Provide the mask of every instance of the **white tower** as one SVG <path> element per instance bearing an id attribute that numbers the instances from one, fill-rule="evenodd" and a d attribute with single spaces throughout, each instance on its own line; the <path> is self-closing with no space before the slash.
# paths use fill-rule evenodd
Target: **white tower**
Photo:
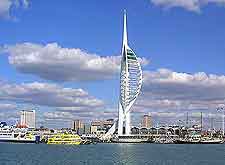
<path id="1" fill-rule="evenodd" d="M 128 46 L 127 31 L 127 24 L 126 11 L 124 14 L 124 25 L 123 36 L 122 55 L 121 62 L 120 83 L 120 89 L 119 110 L 118 131 L 118 135 L 122 135 L 123 133 L 123 128 L 125 125 L 125 135 L 129 135 L 131 130 L 130 123 L 130 114 L 131 108 L 137 98 L 138 94 L 139 95 L 142 84 L 142 72 L 141 67 L 136 55 L 135 54 L 132 49 Z"/>
<path id="2" fill-rule="evenodd" d="M 139 95 L 142 84 L 142 72 L 141 67 L 136 55 L 128 45 L 126 21 L 126 12 L 124 12 L 124 23 L 123 38 L 122 53 L 121 62 L 120 83 L 120 91 L 119 104 L 119 108 L 118 119 L 105 135 L 104 134 L 103 139 L 106 139 L 110 137 L 115 131 L 117 127 L 118 129 L 118 135 L 122 135 L 123 133 L 123 128 L 125 125 L 125 135 L 129 135 L 131 131 L 130 120 L 130 114 L 131 108 L 137 98 L 138 94 Z"/>

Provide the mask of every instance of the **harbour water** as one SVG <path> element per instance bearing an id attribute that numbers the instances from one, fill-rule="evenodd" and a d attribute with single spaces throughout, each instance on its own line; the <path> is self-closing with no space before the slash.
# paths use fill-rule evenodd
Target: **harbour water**
<path id="1" fill-rule="evenodd" d="M 18 144 L 0 143 L 0 165 L 43 165 L 73 165 L 86 164 L 95 165 L 128 164 L 135 164 L 166 165 L 224 165 L 225 159 L 225 144 L 209 145 L 193 144 L 195 145 L 187 144 L 184 145 L 180 144 L 134 144 L 114 144 L 112 143 L 108 144 L 100 143 L 100 144 L 72 146 L 68 145 L 57 145 L 35 144 Z"/>

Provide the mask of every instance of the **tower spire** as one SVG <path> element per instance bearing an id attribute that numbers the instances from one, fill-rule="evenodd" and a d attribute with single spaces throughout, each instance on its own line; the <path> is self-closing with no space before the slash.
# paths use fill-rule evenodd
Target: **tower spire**
<path id="1" fill-rule="evenodd" d="M 124 10 L 124 23 L 123 36 L 123 48 L 126 44 L 127 47 L 127 40 L 128 42 L 127 35 L 127 21 L 126 10 Z"/>
<path id="2" fill-rule="evenodd" d="M 123 135 L 124 133 L 124 125 L 125 127 L 125 135 L 129 135 L 131 132 L 131 127 L 130 122 L 131 124 L 130 116 L 131 108 L 136 100 L 140 92 L 142 84 L 142 72 L 140 64 L 138 60 L 138 58 L 133 50 L 128 46 L 127 29 L 127 20 L 126 11 L 124 11 L 123 40 L 123 45 L 121 55 L 122 56 L 121 60 L 120 81 L 120 91 L 118 112 L 118 121 L 110 129 L 106 135 L 107 136 L 112 133 L 115 132 L 117 126 L 118 130 L 118 135 Z"/>

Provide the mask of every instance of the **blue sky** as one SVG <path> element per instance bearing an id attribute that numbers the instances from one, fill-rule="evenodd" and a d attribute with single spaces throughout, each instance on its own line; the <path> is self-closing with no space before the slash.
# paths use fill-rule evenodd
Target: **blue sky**
<path id="1" fill-rule="evenodd" d="M 203 109 L 208 113 L 215 113 L 215 107 L 223 104 L 225 97 L 225 68 L 225 24 L 223 20 L 225 16 L 225 1 L 210 2 L 205 0 L 187 3 L 182 1 L 164 0 L 128 0 L 120 1 L 86 0 L 80 1 L 68 0 L 64 2 L 58 0 L 52 1 L 42 0 L 38 1 L 26 0 L 1 0 L 0 5 L 0 44 L 1 48 L 0 63 L 0 76 L 3 86 L 0 90 L 0 103 L 4 105 L 0 113 L 0 119 L 5 120 L 6 116 L 16 119 L 14 107 L 21 107 L 38 106 L 38 122 L 52 127 L 59 126 L 61 121 L 67 121 L 66 126 L 73 119 L 80 118 L 86 121 L 96 119 L 116 117 L 119 91 L 118 69 L 119 61 L 116 57 L 120 55 L 122 42 L 123 10 L 127 9 L 128 19 L 128 38 L 130 46 L 143 61 L 144 81 L 143 93 L 134 109 L 134 114 L 138 116 L 150 112 L 157 117 L 159 112 L 169 117 L 168 113 L 175 113 L 180 118 L 184 112 L 189 111 L 199 112 Z M 50 84 L 59 89 L 59 94 L 67 88 L 74 89 L 79 88 L 88 93 L 85 99 L 98 102 L 91 107 L 84 104 L 80 105 L 76 101 L 73 105 L 63 104 L 51 106 L 41 99 L 35 100 L 38 96 L 48 97 L 44 88 Z M 30 96 L 23 96 L 30 92 L 19 94 L 6 92 L 6 85 L 10 86 L 9 90 L 21 88 L 28 90 L 40 90 L 39 85 L 44 89 Z M 85 64 L 92 60 L 92 56 L 96 56 L 94 63 L 88 64 L 88 68 L 79 69 Z M 65 54 L 72 57 L 72 64 L 68 61 L 64 63 Z M 36 52 L 38 61 L 30 61 Z M 54 61 L 57 53 L 60 58 L 56 65 Z M 187 90 L 197 95 L 184 95 Z M 79 49 L 80 52 L 74 54 L 73 49 Z M 82 59 L 84 54 L 89 54 L 88 58 Z M 70 97 L 66 90 L 64 98 Z M 63 74 L 68 76 L 57 80 Z M 97 65 L 102 71 L 94 69 Z M 161 79 L 165 79 L 165 83 L 161 84 Z M 209 99 L 212 103 L 205 105 Z M 155 92 L 151 89 L 151 85 L 154 86 Z M 175 96 L 180 92 L 181 97 Z M 204 96 L 211 95 L 211 99 Z M 54 90 L 49 92 L 54 95 Z M 173 88 L 178 86 L 178 90 Z M 158 94 L 163 89 L 167 89 Z M 222 91 L 219 95 L 217 91 Z M 162 108 L 157 108 L 165 104 Z"/>

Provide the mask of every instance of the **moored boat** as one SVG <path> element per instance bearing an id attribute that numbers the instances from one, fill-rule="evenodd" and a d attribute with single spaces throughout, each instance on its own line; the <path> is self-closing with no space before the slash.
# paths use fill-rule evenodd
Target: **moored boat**
<path id="1" fill-rule="evenodd" d="M 47 143 L 48 144 L 64 144 L 75 145 L 79 145 L 83 143 L 84 143 L 86 142 L 82 140 L 80 136 L 76 134 L 64 133 L 60 133 L 58 134 L 51 136 L 53 137 L 48 138 Z"/>
<path id="2" fill-rule="evenodd" d="M 224 143 L 223 139 L 217 138 L 202 138 L 200 142 L 202 144 L 220 144 Z"/>
<path id="3" fill-rule="evenodd" d="M 40 136 L 36 135 L 34 135 L 23 130 L 24 131 L 20 130 L 16 130 L 9 128 L 1 128 L 0 131 L 0 142 L 4 142 L 17 143 L 39 143 L 40 141 Z"/>

